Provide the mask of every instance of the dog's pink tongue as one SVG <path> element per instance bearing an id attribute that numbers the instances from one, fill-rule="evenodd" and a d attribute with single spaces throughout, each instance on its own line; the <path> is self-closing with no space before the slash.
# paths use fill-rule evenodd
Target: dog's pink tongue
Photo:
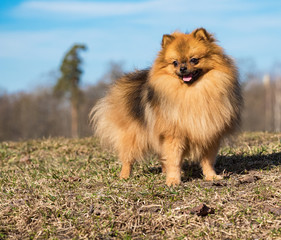
<path id="1" fill-rule="evenodd" d="M 184 82 L 188 82 L 192 80 L 192 76 L 190 75 L 186 76 L 184 76 L 183 79 Z"/>

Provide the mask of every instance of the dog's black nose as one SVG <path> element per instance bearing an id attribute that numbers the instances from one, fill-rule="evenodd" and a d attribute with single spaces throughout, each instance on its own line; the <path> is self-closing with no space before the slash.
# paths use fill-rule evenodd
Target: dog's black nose
<path id="1" fill-rule="evenodd" d="M 183 66 L 185 67 L 180 67 L 180 72 L 183 73 L 181 74 L 186 73 L 187 69 L 187 67 Z"/>

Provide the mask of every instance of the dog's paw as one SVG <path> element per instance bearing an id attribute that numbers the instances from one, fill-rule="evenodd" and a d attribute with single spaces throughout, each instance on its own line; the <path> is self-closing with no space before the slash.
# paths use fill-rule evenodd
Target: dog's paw
<path id="1" fill-rule="evenodd" d="M 128 179 L 130 177 L 132 168 L 131 165 L 127 164 L 124 164 L 122 167 L 120 174 L 120 179 Z"/>
<path id="2" fill-rule="evenodd" d="M 209 175 L 205 176 L 205 180 L 208 181 L 214 181 L 221 180 L 224 178 L 222 176 L 218 175 L 214 174 L 216 175 Z"/>
<path id="3" fill-rule="evenodd" d="M 119 177 L 121 181 L 122 180 L 125 180 L 129 178 L 129 176 L 125 175 L 121 175 L 121 173 Z"/>
<path id="4" fill-rule="evenodd" d="M 119 177 L 121 179 L 128 179 L 130 176 L 130 171 L 124 171 L 122 170 Z"/>
<path id="5" fill-rule="evenodd" d="M 171 186 L 178 186 L 181 182 L 182 181 L 178 178 L 167 178 L 166 181 L 166 185 L 170 187 Z"/>

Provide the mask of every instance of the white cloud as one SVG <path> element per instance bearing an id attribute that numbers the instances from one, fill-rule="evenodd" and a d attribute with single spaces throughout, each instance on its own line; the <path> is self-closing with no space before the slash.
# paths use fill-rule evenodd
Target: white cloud
<path id="1" fill-rule="evenodd" d="M 237 0 L 239 1 L 219 0 L 212 1 L 208 0 L 191 1 L 181 0 L 154 0 L 122 2 L 116 2 L 112 0 L 111 2 L 95 1 L 81 1 L 73 0 L 69 1 L 63 0 L 54 0 L 48 1 L 44 0 L 40 1 L 28 0 L 23 2 L 11 11 L 16 16 L 22 16 L 31 18 L 35 16 L 39 17 L 43 17 L 42 14 L 50 14 L 59 17 L 76 17 L 89 18 L 104 17 L 126 15 L 132 15 L 142 13 L 155 13 L 160 12 L 173 13 L 181 13 L 186 15 L 200 12 L 197 18 L 204 17 L 204 14 L 213 14 L 217 13 L 226 14 L 231 14 L 235 12 L 242 14 L 262 10 L 267 8 L 276 9 L 281 7 L 280 1 L 262 1 L 264 0 L 249 1 Z"/>
<path id="2" fill-rule="evenodd" d="M 225 26 L 240 31 L 246 31 L 256 29 L 258 32 L 261 28 L 274 27 L 279 28 L 281 24 L 280 12 L 275 10 L 281 8 L 281 1 L 264 1 L 260 0 L 252 1 L 246 1 L 240 0 L 236 1 L 222 0 L 216 0 L 212 2 L 209 0 L 190 1 L 180 0 L 154 0 L 122 2 L 83 1 L 78 1 L 74 0 L 68 1 L 61 0 L 41 1 L 28 0 L 21 3 L 10 12 L 13 16 L 18 18 L 23 17 L 31 19 L 44 19 L 50 21 L 59 19 L 62 20 L 90 20 L 96 18 L 107 17 L 130 16 L 128 24 L 131 22 L 140 23 L 148 25 L 169 26 L 180 26 L 184 24 L 187 28 L 183 30 L 189 30 L 190 26 L 213 26 L 216 28 L 220 26 Z M 264 9 L 272 9 L 268 12 L 264 13 Z M 170 30 L 175 30 L 174 27 Z"/>
<path id="3" fill-rule="evenodd" d="M 49 56 L 58 55 L 58 49 L 60 53 L 72 44 L 76 42 L 82 42 L 86 39 L 93 38 L 99 39 L 99 36 L 103 33 L 99 31 L 90 29 L 74 30 L 71 29 L 69 30 L 58 29 L 60 30 L 51 29 L 53 30 L 30 31 L 32 30 L 18 31 L 4 31 L 0 32 L 0 45 L 3 46 L 0 53 L 0 57 L 15 58 L 23 60 L 38 58 L 49 58 Z"/>
<path id="4" fill-rule="evenodd" d="M 137 2 L 106 2 L 70 1 L 63 1 L 27 1 L 23 2 L 12 11 L 12 15 L 30 17 L 36 16 L 40 17 L 42 13 L 43 14 L 52 14 L 58 16 L 81 17 L 85 18 L 106 17 L 110 16 L 131 15 L 146 12 L 168 11 L 172 11 L 177 9 L 181 9 L 181 4 L 185 4 L 183 0 L 176 0 L 172 1 L 166 0 L 157 0 Z"/>

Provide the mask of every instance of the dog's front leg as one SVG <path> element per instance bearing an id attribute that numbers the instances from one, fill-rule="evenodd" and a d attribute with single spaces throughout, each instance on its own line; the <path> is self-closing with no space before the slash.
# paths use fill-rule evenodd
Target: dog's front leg
<path id="1" fill-rule="evenodd" d="M 172 137 L 168 137 L 170 138 L 165 138 L 165 140 L 163 143 L 162 148 L 162 156 L 164 168 L 166 172 L 166 183 L 168 186 L 172 186 L 179 185 L 181 182 L 181 170 L 183 155 L 183 149 L 182 142 L 180 139 Z"/>

